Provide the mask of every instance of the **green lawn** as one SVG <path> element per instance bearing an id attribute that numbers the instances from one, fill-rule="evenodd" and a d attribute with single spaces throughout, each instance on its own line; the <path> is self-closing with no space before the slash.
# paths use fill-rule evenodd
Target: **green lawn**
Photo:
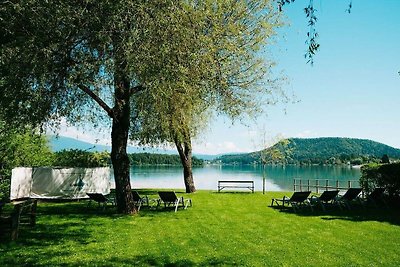
<path id="1" fill-rule="evenodd" d="M 37 226 L 33 229 L 23 229 L 17 242 L 0 244 L 0 266 L 178 266 L 236 265 L 241 266 L 398 266 L 400 262 L 400 211 L 390 209 L 367 209 L 357 208 L 352 211 L 341 211 L 333 208 L 324 213 L 320 211 L 312 213 L 307 210 L 296 214 L 289 210 L 281 210 L 269 207 L 272 197 L 282 197 L 284 193 L 276 192 L 264 194 L 258 193 L 218 193 L 207 191 L 201 191 L 189 196 L 193 199 L 193 206 L 187 210 L 169 211 L 142 209 L 137 216 L 123 216 L 114 214 L 111 208 L 101 212 L 94 206 L 88 208 L 85 201 L 74 203 L 39 203 L 38 209 Z M 152 194 L 155 198 L 155 192 L 141 192 Z"/>

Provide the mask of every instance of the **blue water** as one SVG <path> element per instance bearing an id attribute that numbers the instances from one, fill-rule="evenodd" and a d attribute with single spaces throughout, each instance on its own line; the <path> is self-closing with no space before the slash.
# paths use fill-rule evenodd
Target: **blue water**
<path id="1" fill-rule="evenodd" d="M 347 185 L 347 180 L 359 180 L 361 170 L 344 166 L 339 167 L 335 166 L 267 166 L 265 171 L 266 177 L 266 191 L 293 191 L 293 179 L 295 178 L 316 180 L 314 179 L 322 179 L 321 185 L 327 178 L 332 185 L 338 179 L 341 186 Z M 209 165 L 202 167 L 194 167 L 193 172 L 196 189 L 216 190 L 217 186 L 218 180 L 254 180 L 255 191 L 262 191 L 263 183 L 263 171 L 261 166 L 228 166 Z M 131 169 L 131 180 L 132 188 L 155 188 L 184 189 L 183 176 L 182 168 L 178 166 L 133 166 Z M 353 182 L 353 186 L 358 186 L 358 182 Z"/>

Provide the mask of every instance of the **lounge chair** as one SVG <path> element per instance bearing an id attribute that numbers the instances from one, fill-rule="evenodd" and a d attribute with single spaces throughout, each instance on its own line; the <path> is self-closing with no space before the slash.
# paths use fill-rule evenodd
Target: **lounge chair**
<path id="1" fill-rule="evenodd" d="M 361 199 L 357 196 L 361 193 L 362 189 L 360 188 L 349 188 L 344 195 L 340 196 L 339 195 L 336 199 L 337 203 L 346 207 L 350 210 L 351 208 L 351 203 L 357 202 L 361 204 L 362 204 Z"/>
<path id="2" fill-rule="evenodd" d="M 329 191 L 324 191 L 320 196 L 312 195 L 310 199 L 311 206 L 316 204 L 320 205 L 324 212 L 325 210 L 326 212 L 326 208 L 325 206 L 327 205 L 336 203 L 336 201 L 335 200 L 339 192 L 339 190 L 333 190 Z"/>
<path id="3" fill-rule="evenodd" d="M 133 199 L 134 202 L 137 207 L 138 211 L 139 211 L 142 206 L 145 206 L 150 207 L 149 200 L 148 196 L 143 196 L 145 197 L 140 196 L 140 194 L 136 191 L 132 191 L 132 195 Z"/>
<path id="4" fill-rule="evenodd" d="M 102 204 L 104 209 L 105 208 L 107 204 L 107 203 L 111 203 L 114 207 L 115 203 L 115 202 L 113 198 L 108 196 L 109 195 L 104 195 L 101 193 L 85 193 L 89 196 L 90 202 L 89 200 L 88 207 L 91 203 L 91 201 L 94 201 L 98 203 L 99 207 L 100 207 Z"/>
<path id="5" fill-rule="evenodd" d="M 371 204 L 375 207 L 377 207 L 381 204 L 382 205 L 387 206 L 387 204 L 385 200 L 384 191 L 385 193 L 385 188 L 381 188 L 377 187 L 371 193 L 366 196 L 366 202 L 367 204 Z"/>
<path id="6" fill-rule="evenodd" d="M 308 199 L 309 194 L 310 196 L 311 191 L 304 191 L 300 192 L 294 192 L 292 196 L 290 198 L 286 196 L 285 196 L 281 199 L 272 199 L 271 206 L 273 206 L 275 202 L 277 206 L 285 206 L 285 204 L 290 205 L 292 206 L 294 211 L 296 212 L 296 209 L 300 209 L 302 207 L 306 206 L 310 207 L 311 211 L 313 211 L 312 205 L 311 205 L 309 200 Z"/>
<path id="7" fill-rule="evenodd" d="M 158 193 L 160 198 L 157 201 L 157 209 L 163 203 L 165 208 L 170 207 L 175 207 L 175 212 L 177 212 L 178 207 L 182 207 L 186 210 L 188 206 L 192 206 L 192 200 L 190 199 L 184 199 L 183 197 L 179 197 L 172 191 L 159 191 Z"/>

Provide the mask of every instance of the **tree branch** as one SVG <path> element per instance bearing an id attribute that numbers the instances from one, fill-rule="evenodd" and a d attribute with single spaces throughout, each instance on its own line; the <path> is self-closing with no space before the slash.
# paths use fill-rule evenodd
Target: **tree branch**
<path id="1" fill-rule="evenodd" d="M 95 101 L 98 103 L 100 107 L 101 107 L 106 111 L 109 116 L 109 117 L 114 118 L 114 114 L 113 109 L 108 106 L 104 101 L 91 90 L 87 87 L 81 84 L 77 86 Z"/>

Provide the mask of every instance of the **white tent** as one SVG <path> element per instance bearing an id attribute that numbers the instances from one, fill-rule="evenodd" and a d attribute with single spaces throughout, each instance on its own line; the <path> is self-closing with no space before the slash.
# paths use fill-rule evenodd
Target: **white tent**
<path id="1" fill-rule="evenodd" d="M 110 194 L 110 168 L 57 168 L 41 167 L 33 168 L 19 167 L 12 170 L 11 186 L 10 199 L 13 200 L 23 198 L 56 199 L 72 199 L 87 198 L 86 193 L 92 192 L 106 194 Z"/>

